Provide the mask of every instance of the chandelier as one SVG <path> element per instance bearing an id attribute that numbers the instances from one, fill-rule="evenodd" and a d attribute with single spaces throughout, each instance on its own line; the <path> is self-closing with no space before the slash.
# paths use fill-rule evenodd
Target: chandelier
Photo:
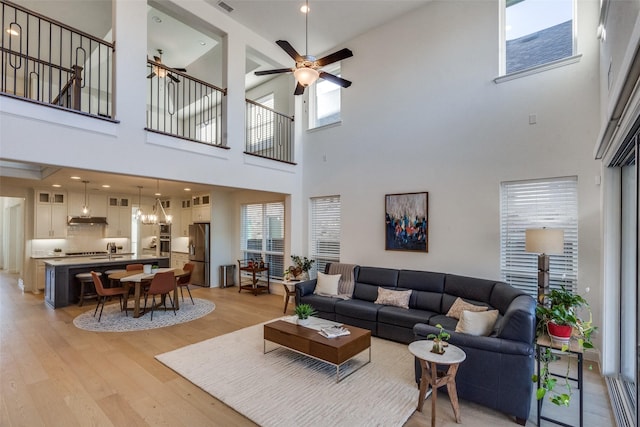
<path id="1" fill-rule="evenodd" d="M 140 192 L 143 187 L 139 186 L 139 207 L 136 213 L 136 219 L 140 220 L 141 223 L 145 225 L 153 225 L 161 223 L 164 224 L 171 224 L 172 220 L 172 215 L 168 215 L 165 210 L 160 199 L 156 197 L 150 214 L 144 214 L 140 208 L 141 204 L 140 199 L 141 199 Z M 156 195 L 160 195 L 159 188 L 159 179 L 157 182 L 157 188 Z"/>

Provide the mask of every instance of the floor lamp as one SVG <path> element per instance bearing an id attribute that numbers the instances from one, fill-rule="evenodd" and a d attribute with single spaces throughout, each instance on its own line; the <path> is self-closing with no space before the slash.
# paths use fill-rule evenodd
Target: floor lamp
<path id="1" fill-rule="evenodd" d="M 541 305 L 549 305 L 546 296 L 549 292 L 549 255 L 564 254 L 564 231 L 561 229 L 551 229 L 543 228 L 541 229 L 527 229 L 525 232 L 525 252 L 538 253 L 538 297 L 537 302 Z"/>

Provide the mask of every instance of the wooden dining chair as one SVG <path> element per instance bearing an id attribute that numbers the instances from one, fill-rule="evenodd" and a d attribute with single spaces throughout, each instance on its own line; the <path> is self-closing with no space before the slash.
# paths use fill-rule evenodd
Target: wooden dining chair
<path id="1" fill-rule="evenodd" d="M 184 302 L 183 288 L 186 288 L 193 305 L 195 305 L 191 292 L 189 287 L 191 279 L 191 274 L 194 268 L 194 263 L 185 263 L 182 270 L 189 273 L 187 275 L 176 277 L 176 283 L 180 290 L 182 301 Z"/>
<path id="2" fill-rule="evenodd" d="M 91 274 L 96 291 L 98 295 L 98 302 L 95 309 L 94 314 L 94 318 L 96 314 L 99 307 L 100 307 L 100 313 L 98 321 L 100 322 L 105 302 L 108 297 L 118 296 L 119 298 L 120 309 L 125 311 L 125 315 L 128 316 L 127 314 L 126 307 L 123 307 L 123 296 L 128 292 L 122 287 L 118 287 L 104 288 L 101 279 L 96 272 L 92 271 Z"/>
<path id="3" fill-rule="evenodd" d="M 151 320 L 153 320 L 153 314 L 155 306 L 155 295 L 160 295 L 160 302 L 162 302 L 166 311 L 166 298 L 168 295 L 175 316 L 176 314 L 175 305 L 171 296 L 171 292 L 175 291 L 176 285 L 176 279 L 173 271 L 166 271 L 168 272 L 158 273 L 152 279 L 149 287 L 145 292 L 144 311 L 146 311 L 148 296 L 152 295 L 151 312 Z"/>
<path id="4" fill-rule="evenodd" d="M 126 271 L 130 271 L 143 270 L 143 264 L 137 263 L 135 264 L 130 264 L 126 265 Z"/>

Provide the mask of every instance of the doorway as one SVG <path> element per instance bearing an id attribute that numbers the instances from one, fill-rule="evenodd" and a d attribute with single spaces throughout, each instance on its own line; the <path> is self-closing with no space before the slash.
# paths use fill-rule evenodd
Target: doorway
<path id="1" fill-rule="evenodd" d="M 0 197 L 0 232 L 2 235 L 2 243 L 0 246 L 0 269 L 6 270 L 7 272 L 22 275 L 24 260 L 24 244 L 25 240 L 24 229 L 24 212 L 25 200 L 22 198 L 6 197 Z"/>

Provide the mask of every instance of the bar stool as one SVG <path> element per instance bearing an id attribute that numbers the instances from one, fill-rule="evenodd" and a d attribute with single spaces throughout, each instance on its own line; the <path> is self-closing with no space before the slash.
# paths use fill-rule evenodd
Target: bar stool
<path id="1" fill-rule="evenodd" d="M 90 272 L 85 273 L 79 273 L 75 275 L 80 284 L 79 306 L 82 306 L 85 299 L 98 298 L 98 295 L 93 284 L 93 278 Z M 97 273 L 98 277 L 102 275 L 102 273 Z"/>
<path id="2" fill-rule="evenodd" d="M 108 278 L 111 274 L 124 272 L 127 270 L 123 269 L 111 269 L 105 271 L 104 274 L 108 279 L 108 286 L 109 288 L 114 287 L 114 282 L 113 280 Z"/>

